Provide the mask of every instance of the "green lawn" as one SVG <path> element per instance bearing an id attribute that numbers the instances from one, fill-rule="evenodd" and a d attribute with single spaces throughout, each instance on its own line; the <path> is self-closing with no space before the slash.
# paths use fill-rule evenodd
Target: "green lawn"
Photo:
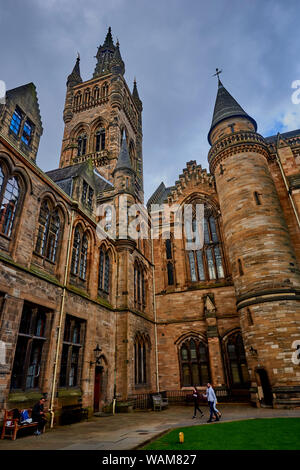
<path id="1" fill-rule="evenodd" d="M 287 449 L 300 450 L 300 418 L 272 418 L 268 419 L 254 419 L 232 422 L 227 422 L 188 427 L 177 428 L 144 447 L 143 450 L 165 450 L 169 449 L 176 450 L 211 450 L 215 449 L 222 450 L 282 450 Z M 184 444 L 179 444 L 179 433 L 181 430 L 184 434 Z"/>

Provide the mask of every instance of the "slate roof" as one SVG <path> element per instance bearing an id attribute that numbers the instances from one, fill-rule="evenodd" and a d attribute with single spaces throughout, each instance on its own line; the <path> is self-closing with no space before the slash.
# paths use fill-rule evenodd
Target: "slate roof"
<path id="1" fill-rule="evenodd" d="M 152 203 L 153 204 L 161 204 L 166 201 L 168 196 L 171 192 L 173 188 L 174 187 L 165 187 L 164 183 L 162 182 L 158 187 L 156 190 L 149 199 L 147 203 L 147 208 L 149 209 Z"/>
<path id="2" fill-rule="evenodd" d="M 211 144 L 210 135 L 214 128 L 221 122 L 226 119 L 234 116 L 239 117 L 243 116 L 252 121 L 255 127 L 255 132 L 257 129 L 257 124 L 255 120 L 246 113 L 243 109 L 225 88 L 220 80 L 218 80 L 218 91 L 216 99 L 212 121 L 210 130 L 208 134 L 208 139 L 210 146 Z"/>
<path id="3" fill-rule="evenodd" d="M 49 177 L 59 186 L 70 196 L 72 196 L 72 179 L 82 174 L 87 180 L 92 180 L 94 184 L 94 188 L 98 194 L 103 192 L 109 190 L 113 189 L 113 185 L 103 178 L 101 176 L 98 172 L 92 171 L 92 174 L 89 168 L 90 163 L 88 161 L 86 162 L 80 163 L 61 168 L 56 169 L 46 172 L 47 176 Z"/>
<path id="4" fill-rule="evenodd" d="M 300 129 L 298 129 L 284 133 L 280 133 L 280 136 L 284 138 L 284 139 L 288 139 L 290 138 L 299 136 L 300 138 Z M 277 139 L 277 135 L 271 135 L 273 136 L 265 137 L 265 141 L 270 144 L 272 143 L 276 143 Z"/>

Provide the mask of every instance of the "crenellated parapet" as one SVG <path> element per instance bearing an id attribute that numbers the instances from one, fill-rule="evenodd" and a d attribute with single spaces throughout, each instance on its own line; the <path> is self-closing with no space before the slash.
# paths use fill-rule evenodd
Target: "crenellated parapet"
<path id="1" fill-rule="evenodd" d="M 187 165 L 185 169 L 183 169 L 183 173 L 179 176 L 179 180 L 176 181 L 174 186 L 170 189 L 170 193 L 168 196 L 168 202 L 171 203 L 179 200 L 182 196 L 189 188 L 194 190 L 196 186 L 196 188 L 203 190 L 210 192 L 215 189 L 215 182 L 213 174 L 208 173 L 206 169 L 203 169 L 201 165 L 197 165 L 196 161 L 192 160 L 185 165 Z"/>

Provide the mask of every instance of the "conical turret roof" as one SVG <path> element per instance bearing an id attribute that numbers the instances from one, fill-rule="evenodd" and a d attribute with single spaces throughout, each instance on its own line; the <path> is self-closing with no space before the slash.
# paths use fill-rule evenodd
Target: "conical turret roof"
<path id="1" fill-rule="evenodd" d="M 117 163 L 115 168 L 113 172 L 114 173 L 118 170 L 129 170 L 133 172 L 133 170 L 130 157 L 128 150 L 126 139 L 126 137 L 123 133 L 121 149 L 119 154 Z"/>
<path id="2" fill-rule="evenodd" d="M 134 79 L 134 84 L 132 93 L 132 97 L 135 98 L 135 99 L 140 101 L 139 94 L 138 92 L 136 79 Z"/>
<path id="3" fill-rule="evenodd" d="M 80 57 L 78 53 L 78 56 L 72 72 L 71 73 L 68 77 L 67 80 L 67 86 L 73 86 L 79 83 L 82 83 L 82 79 L 80 73 L 80 67 L 79 62 L 80 64 Z"/>
<path id="4" fill-rule="evenodd" d="M 215 104 L 212 122 L 210 130 L 208 134 L 208 140 L 211 146 L 210 134 L 213 130 L 218 124 L 224 120 L 235 116 L 238 117 L 244 117 L 251 121 L 257 131 L 257 124 L 255 120 L 247 114 L 235 99 L 231 95 L 226 89 L 218 77 L 218 91 Z"/>

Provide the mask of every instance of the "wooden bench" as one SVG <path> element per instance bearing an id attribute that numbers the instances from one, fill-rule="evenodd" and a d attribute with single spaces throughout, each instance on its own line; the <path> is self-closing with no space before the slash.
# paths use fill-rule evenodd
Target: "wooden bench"
<path id="1" fill-rule="evenodd" d="M 14 408 L 13 410 L 5 410 L 3 426 L 1 435 L 1 439 L 3 439 L 7 437 L 11 438 L 12 440 L 16 440 L 17 432 L 21 429 L 33 427 L 37 427 L 38 423 L 37 422 L 25 423 L 20 423 L 20 418 L 14 418 L 15 412 Z M 31 419 L 32 409 L 28 408 L 30 409 L 27 409 L 29 417 Z M 23 410 L 18 410 L 20 416 Z"/>
<path id="2" fill-rule="evenodd" d="M 168 398 L 163 398 L 161 394 L 154 394 L 156 395 L 152 395 L 153 407 L 153 411 L 157 410 L 161 411 L 163 409 L 168 407 Z"/>
<path id="3" fill-rule="evenodd" d="M 66 405 L 62 407 L 62 411 L 60 420 L 60 424 L 64 425 L 68 424 L 72 424 L 80 421 L 83 419 L 88 419 L 88 410 L 87 408 L 83 408 L 81 404 L 75 404 L 71 405 Z"/>

